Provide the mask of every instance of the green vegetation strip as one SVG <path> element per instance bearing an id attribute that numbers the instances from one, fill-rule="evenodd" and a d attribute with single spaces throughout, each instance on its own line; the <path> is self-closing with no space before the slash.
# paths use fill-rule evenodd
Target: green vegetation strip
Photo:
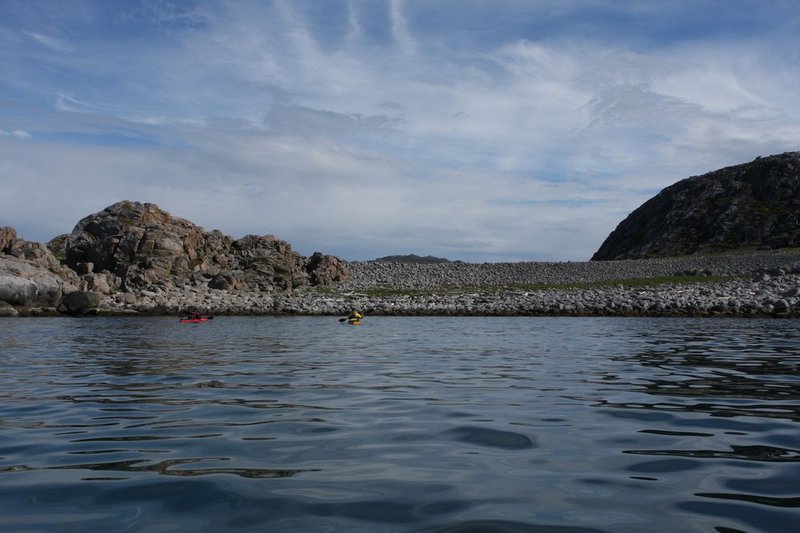
<path id="1" fill-rule="evenodd" d="M 621 286 L 628 288 L 644 288 L 680 284 L 707 284 L 728 281 L 735 278 L 734 276 L 705 276 L 683 275 L 681 276 L 667 276 L 647 278 L 608 280 L 592 282 L 576 282 L 553 284 L 520 283 L 496 285 L 466 286 L 457 287 L 447 286 L 425 289 L 384 287 L 367 288 L 356 291 L 360 294 L 370 297 L 378 298 L 408 296 L 434 296 L 470 294 L 491 294 L 548 290 L 574 290 L 601 288 Z M 333 295 L 336 291 L 316 289 L 317 291 Z"/>

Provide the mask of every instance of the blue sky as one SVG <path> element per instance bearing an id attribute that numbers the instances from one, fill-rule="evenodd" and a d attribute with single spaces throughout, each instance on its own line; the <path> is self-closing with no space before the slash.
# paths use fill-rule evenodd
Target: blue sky
<path id="1" fill-rule="evenodd" d="M 558 0 L 147 0 L 119 2 L 100 0 L 0 0 L 0 224 L 16 227 L 21 237 L 42 242 L 70 230 L 79 219 L 122 199 L 155 203 L 173 214 L 230 235 L 275 234 L 306 255 L 318 250 L 355 261 L 402 253 L 430 254 L 469 261 L 587 260 L 625 215 L 663 188 L 681 179 L 770 154 L 800 149 L 800 4 L 795 0 Z"/>

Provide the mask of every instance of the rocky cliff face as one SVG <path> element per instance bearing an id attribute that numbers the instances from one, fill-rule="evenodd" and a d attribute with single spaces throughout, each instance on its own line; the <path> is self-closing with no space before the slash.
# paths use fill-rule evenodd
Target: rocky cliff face
<path id="1" fill-rule="evenodd" d="M 271 236 L 247 236 L 237 241 L 216 230 L 209 232 L 187 220 L 173 216 L 153 204 L 123 201 L 82 219 L 70 234 L 56 237 L 47 246 L 18 239 L 14 228 L 0 228 L 0 301 L 17 308 L 45 308 L 67 312 L 85 312 L 101 296 L 120 292 L 135 295 L 145 291 L 202 288 L 222 291 L 287 292 L 310 285 L 327 285 L 348 279 L 350 270 L 343 260 L 317 252 L 309 260 L 293 251 L 290 244 Z M 5 305 L 5 314 L 12 314 Z"/>
<path id="2" fill-rule="evenodd" d="M 687 178 L 665 189 L 634 211 L 617 226 L 593 256 L 591 260 L 634 259 L 719 252 L 748 249 L 773 249 L 800 246 L 800 151 L 759 158 L 750 163 L 724 168 L 704 175 Z"/>

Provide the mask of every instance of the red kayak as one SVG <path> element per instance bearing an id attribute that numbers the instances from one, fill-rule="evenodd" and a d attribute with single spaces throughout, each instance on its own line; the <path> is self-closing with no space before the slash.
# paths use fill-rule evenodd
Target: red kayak
<path id="1" fill-rule="evenodd" d="M 214 318 L 212 317 L 200 317 L 198 318 L 181 318 L 180 321 L 182 323 L 196 323 L 205 322 L 210 320 Z"/>

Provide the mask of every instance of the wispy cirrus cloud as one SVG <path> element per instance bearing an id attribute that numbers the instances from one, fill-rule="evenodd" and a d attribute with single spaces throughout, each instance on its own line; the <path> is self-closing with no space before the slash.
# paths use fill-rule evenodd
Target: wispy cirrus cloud
<path id="1" fill-rule="evenodd" d="M 79 218 L 122 198 L 152 201 L 178 215 L 233 234 L 276 233 L 306 253 L 319 249 L 355 260 L 408 251 L 471 260 L 588 259 L 621 218 L 661 188 L 681 178 L 775 152 L 798 149 L 800 99 L 791 82 L 800 76 L 800 54 L 789 52 L 798 17 L 784 2 L 740 3 L 738 11 L 687 2 L 501 2 L 307 1 L 138 1 L 119 11 L 89 0 L 73 2 L 68 12 L 56 1 L 38 10 L 12 0 L 0 7 L 0 59 L 0 65 L 15 75 L 0 80 L 0 177 L 11 201 L 0 223 L 20 226 L 42 240 L 69 229 Z M 71 184 L 71 206 L 52 207 L 63 198 L 62 183 Z M 36 223 L 30 212 L 48 213 Z"/>
<path id="2" fill-rule="evenodd" d="M 56 52 L 63 53 L 67 53 L 72 51 L 72 49 L 66 41 L 49 35 L 31 31 L 25 31 L 21 33 L 33 41 L 50 49 Z"/>

